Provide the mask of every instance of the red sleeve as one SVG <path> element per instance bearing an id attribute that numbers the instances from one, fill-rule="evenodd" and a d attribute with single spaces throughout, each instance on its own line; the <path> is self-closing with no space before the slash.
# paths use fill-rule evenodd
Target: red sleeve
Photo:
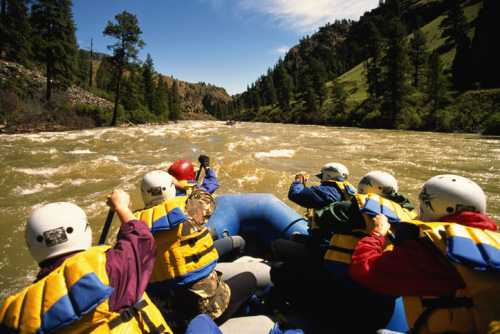
<path id="1" fill-rule="evenodd" d="M 409 296 L 433 296 L 449 294 L 464 286 L 463 282 L 456 270 L 436 251 L 422 244 L 416 240 L 408 240 L 396 246 L 393 251 L 383 252 L 384 242 L 384 237 L 368 236 L 359 241 L 355 249 L 349 269 L 349 273 L 354 280 L 376 292 L 396 296 L 404 295 Z"/>
<path id="2" fill-rule="evenodd" d="M 141 298 L 145 290 L 151 275 L 153 269 L 155 257 L 155 246 L 154 239 L 148 227 L 144 222 L 137 220 L 132 220 L 121 225 L 117 238 L 117 242 L 115 246 L 107 252 L 107 259 L 106 268 L 109 278 L 111 287 L 113 287 L 114 291 L 109 300 L 110 308 L 113 311 L 117 311 L 134 304 Z"/>

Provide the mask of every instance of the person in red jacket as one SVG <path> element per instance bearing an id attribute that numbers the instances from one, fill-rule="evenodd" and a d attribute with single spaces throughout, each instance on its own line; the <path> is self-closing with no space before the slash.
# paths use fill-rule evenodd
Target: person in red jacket
<path id="1" fill-rule="evenodd" d="M 356 246 L 349 269 L 349 274 L 355 281 L 377 293 L 398 296 L 456 296 L 457 292 L 467 287 L 462 271 L 456 269 L 456 264 L 447 257 L 442 255 L 437 247 L 427 238 L 422 238 L 422 226 L 427 222 L 442 222 L 445 227 L 447 222 L 458 224 L 480 230 L 496 231 L 497 227 L 494 221 L 485 214 L 486 208 L 486 196 L 480 187 L 472 181 L 464 177 L 453 175 L 438 175 L 428 180 L 424 185 L 419 196 L 420 202 L 420 211 L 419 218 L 423 225 L 402 224 L 407 228 L 396 228 L 396 244 L 392 251 L 383 251 L 387 235 L 391 228 L 386 216 L 380 215 L 373 218 L 370 234 L 359 241 Z M 415 327 L 416 323 L 411 323 L 411 319 L 420 315 L 412 316 L 407 306 L 406 312 L 411 326 Z M 428 330 L 419 332 L 434 333 Z M 442 248 L 449 248 L 449 243 Z M 449 326 L 443 330 L 450 330 Z M 454 318 L 448 314 L 449 319 Z M 419 321 L 426 323 L 424 319 Z M 422 302 L 424 308 L 426 303 Z"/>

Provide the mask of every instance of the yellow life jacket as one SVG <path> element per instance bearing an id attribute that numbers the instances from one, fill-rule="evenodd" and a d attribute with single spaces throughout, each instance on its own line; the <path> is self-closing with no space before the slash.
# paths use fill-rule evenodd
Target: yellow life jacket
<path id="1" fill-rule="evenodd" d="M 342 196 L 342 201 L 346 201 L 351 199 L 357 192 L 357 190 L 352 184 L 347 181 L 335 181 L 331 180 L 333 181 L 327 181 L 326 183 L 334 185 L 337 190 L 339 191 Z"/>
<path id="2" fill-rule="evenodd" d="M 150 208 L 147 208 L 134 212 L 135 217 L 139 220 L 144 221 L 151 230 L 153 234 L 159 231 L 168 230 L 186 220 L 187 220 L 185 213 L 185 205 L 187 200 L 187 196 L 178 196 L 163 202 Z"/>
<path id="3" fill-rule="evenodd" d="M 183 188 L 178 189 L 182 192 L 180 193 L 185 193 L 185 196 L 189 196 L 197 185 L 195 182 L 187 180 L 182 180 L 178 181 L 179 185 Z M 180 195 L 182 196 L 177 196 L 179 197 L 184 196 L 184 195 Z"/>
<path id="4" fill-rule="evenodd" d="M 214 269 L 218 259 L 218 254 L 213 244 L 213 240 L 209 230 L 205 228 L 195 232 L 190 231 L 189 225 L 186 225 L 187 218 L 183 213 L 181 217 L 179 205 L 184 209 L 185 197 L 176 197 L 175 199 L 166 201 L 154 207 L 136 212 L 135 215 L 138 219 L 145 221 L 150 227 L 155 238 L 157 253 L 154 269 L 150 281 L 151 283 L 172 281 L 179 285 L 184 285 L 198 280 L 207 276 Z"/>
<path id="5" fill-rule="evenodd" d="M 110 246 L 97 246 L 76 254 L 65 260 L 60 266 L 43 278 L 27 287 L 20 292 L 7 298 L 0 309 L 0 330 L 6 329 L 16 333 L 77 333 L 172 333 L 160 312 L 144 292 L 143 299 L 130 308 L 117 312 L 109 310 L 108 300 L 113 291 L 109 284 L 109 280 L 106 270 L 106 252 Z"/>
<path id="6" fill-rule="evenodd" d="M 449 332 L 456 333 L 486 333 L 491 322 L 500 318 L 500 233 L 469 227 L 454 223 L 426 223 L 415 221 L 413 223 L 419 225 L 422 241 L 431 244 L 443 255 L 443 259 L 453 265 L 465 283 L 465 288 L 458 291 L 453 296 L 427 297 L 404 297 L 405 307 L 408 322 L 414 333 L 424 333 L 428 334 Z"/>
<path id="7" fill-rule="evenodd" d="M 358 194 L 354 195 L 355 204 L 359 211 L 363 220 L 362 225 L 364 227 L 353 229 L 348 232 L 338 233 L 334 233 L 330 240 L 330 244 L 323 259 L 328 262 L 339 262 L 347 264 L 351 264 L 351 256 L 358 241 L 368 234 L 366 228 L 374 216 L 381 214 L 386 215 L 390 223 L 407 222 L 413 220 L 416 216 L 416 212 L 407 210 L 398 204 L 392 201 L 373 193 L 368 194 Z"/>

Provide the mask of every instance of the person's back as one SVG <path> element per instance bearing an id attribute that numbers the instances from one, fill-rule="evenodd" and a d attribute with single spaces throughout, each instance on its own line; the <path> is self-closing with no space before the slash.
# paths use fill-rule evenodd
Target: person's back
<path id="1" fill-rule="evenodd" d="M 237 307 L 254 291 L 256 284 L 255 277 L 248 272 L 234 278 L 234 282 L 244 281 L 241 288 L 231 286 L 231 282 L 225 283 L 219 274 L 214 270 L 218 260 L 218 254 L 214 247 L 211 235 L 205 224 L 215 207 L 215 201 L 211 195 L 200 189 L 194 189 L 188 197 L 175 196 L 175 188 L 172 177 L 168 173 L 161 171 L 153 171 L 144 176 L 141 187 L 145 208 L 136 212 L 136 217 L 143 219 L 151 229 L 157 244 L 157 255 L 148 291 L 166 314 L 177 330 L 182 330 L 193 317 L 200 313 L 205 313 L 216 319 L 224 318 L 227 314 L 235 312 Z"/>
<path id="2" fill-rule="evenodd" d="M 488 324 L 500 317 L 499 299 L 500 295 L 498 264 L 500 234 L 495 232 L 497 227 L 494 221 L 485 215 L 486 207 L 486 197 L 480 187 L 470 180 L 456 175 L 439 175 L 428 180 L 424 185 L 420 194 L 420 221 L 411 221 L 406 224 L 395 225 L 397 243 L 391 252 L 383 252 L 384 239 L 391 227 L 385 216 L 378 216 L 374 219 L 370 234 L 361 240 L 356 247 L 350 267 L 350 276 L 364 286 L 381 293 L 404 296 L 408 322 L 415 333 L 440 333 L 444 332 L 469 333 L 481 333 L 486 332 Z"/>
<path id="3" fill-rule="evenodd" d="M 158 333 L 171 333 L 170 329 L 158 310 L 144 292 L 151 273 L 154 260 L 154 240 L 146 225 L 140 221 L 136 220 L 128 207 L 130 202 L 128 195 L 116 190 L 110 197 L 110 204 L 122 222 L 116 244 L 112 249 L 108 246 L 91 247 L 91 232 L 85 213 L 76 205 L 69 203 L 53 203 L 45 205 L 35 210 L 28 221 L 26 239 L 31 253 L 41 266 L 35 282 L 20 293 L 7 298 L 0 312 L 1 331 L 31 333 L 60 331 L 65 332 L 111 332 L 148 333 L 157 330 Z"/>

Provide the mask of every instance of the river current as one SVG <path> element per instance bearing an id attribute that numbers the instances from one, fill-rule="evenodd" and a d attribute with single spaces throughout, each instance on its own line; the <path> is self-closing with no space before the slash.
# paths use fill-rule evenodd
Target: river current
<path id="1" fill-rule="evenodd" d="M 356 186 L 362 175 L 371 170 L 383 170 L 393 173 L 399 181 L 400 191 L 408 196 L 416 204 L 419 189 L 424 181 L 437 174 L 456 174 L 471 178 L 484 189 L 488 197 L 488 213 L 500 223 L 500 140 L 471 134 L 451 134 L 280 124 L 244 123 L 228 126 L 223 122 L 186 121 L 164 125 L 121 128 L 103 128 L 88 130 L 51 133 L 0 135 L 0 230 L 3 240 L 0 244 L 0 299 L 25 286 L 35 278 L 37 266 L 27 250 L 24 239 L 25 220 L 36 205 L 57 201 L 71 201 L 82 207 L 87 213 L 93 230 L 94 240 L 98 239 L 107 211 L 104 198 L 113 188 L 119 187 L 131 192 L 134 209 L 139 209 L 142 205 L 139 188 L 141 177 L 150 170 L 167 169 L 170 163 L 179 158 L 195 160 L 202 153 L 211 156 L 211 163 L 218 175 L 221 185 L 216 194 L 247 192 L 263 192 L 272 193 L 300 212 L 305 211 L 286 200 L 288 188 L 296 172 L 305 171 L 312 175 L 318 172 L 324 163 L 336 161 L 345 164 L 351 171 L 350 181 Z M 119 223 L 115 220 L 108 241 L 112 243 Z M 310 184 L 317 183 L 312 176 Z"/>

